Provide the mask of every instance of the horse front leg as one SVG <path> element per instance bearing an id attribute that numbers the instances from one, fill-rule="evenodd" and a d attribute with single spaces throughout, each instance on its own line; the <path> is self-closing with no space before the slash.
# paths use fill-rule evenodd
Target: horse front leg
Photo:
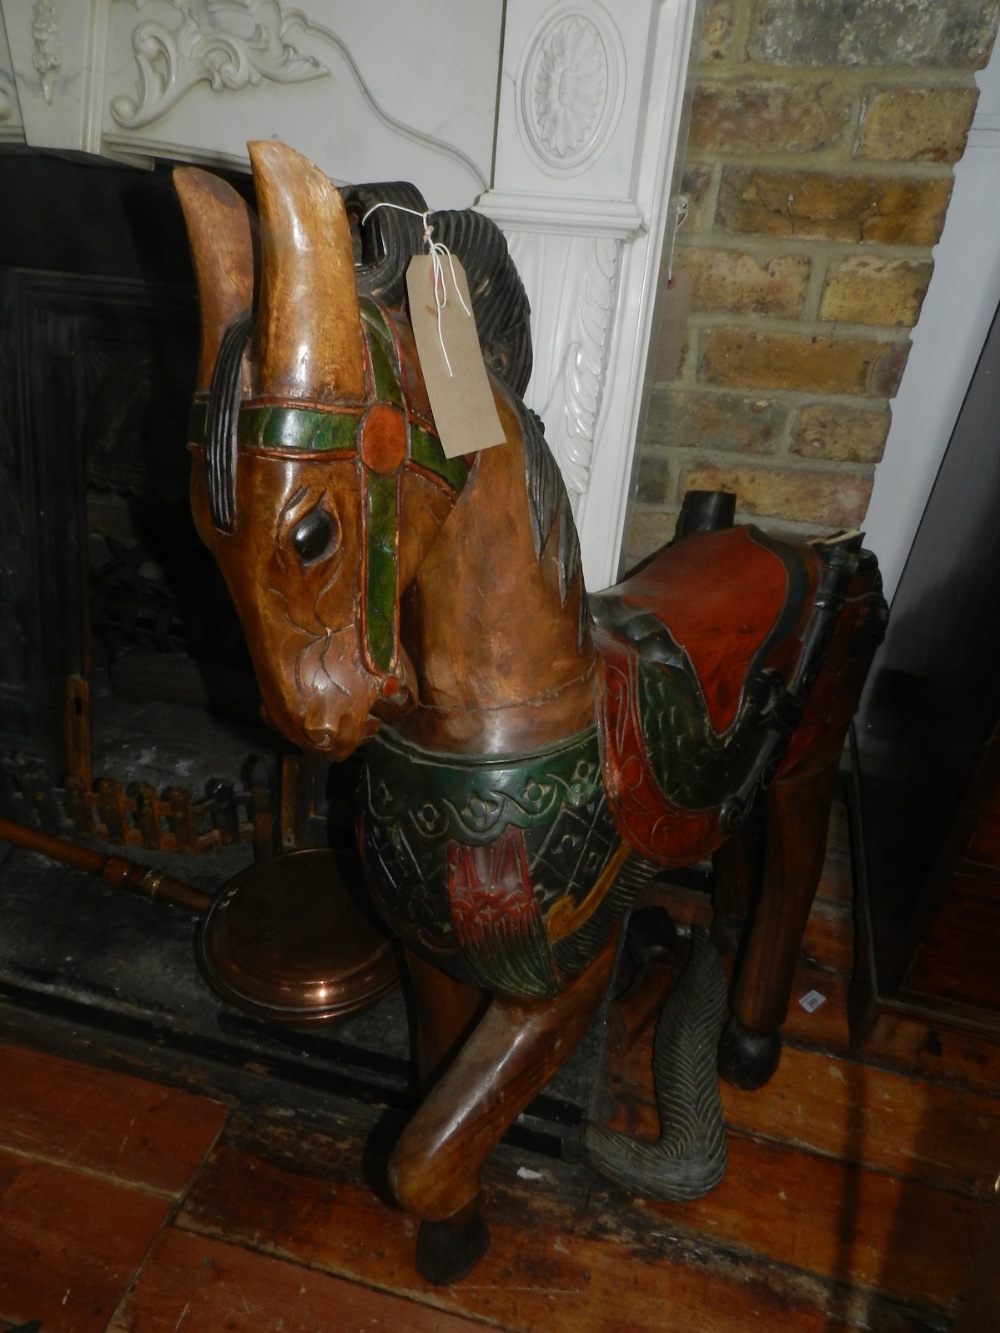
<path id="1" fill-rule="evenodd" d="M 415 1032 L 417 1065 L 421 1088 L 426 1094 L 482 1018 L 489 1004 L 489 998 L 483 990 L 456 980 L 411 949 L 405 949 L 407 971 L 416 996 Z"/>
<path id="2" fill-rule="evenodd" d="M 592 963 L 552 1000 L 519 1003 L 497 996 L 407 1126 L 389 1163 L 389 1181 L 401 1206 L 421 1220 L 416 1257 L 416 1269 L 432 1284 L 448 1284 L 466 1274 L 489 1246 L 489 1233 L 479 1208 L 481 1169 L 486 1159 L 515 1118 L 524 1110 L 563 1064 L 591 1024 L 610 982 L 616 951 L 616 932 Z M 421 981 L 415 977 L 420 1005 Z"/>

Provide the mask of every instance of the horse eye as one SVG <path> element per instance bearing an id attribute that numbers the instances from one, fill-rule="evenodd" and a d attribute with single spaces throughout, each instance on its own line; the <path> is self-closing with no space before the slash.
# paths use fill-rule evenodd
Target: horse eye
<path id="1" fill-rule="evenodd" d="M 332 547 L 334 534 L 334 524 L 329 514 L 324 509 L 316 508 L 306 515 L 296 526 L 292 534 L 292 543 L 299 558 L 304 564 L 312 563 L 329 553 Z"/>

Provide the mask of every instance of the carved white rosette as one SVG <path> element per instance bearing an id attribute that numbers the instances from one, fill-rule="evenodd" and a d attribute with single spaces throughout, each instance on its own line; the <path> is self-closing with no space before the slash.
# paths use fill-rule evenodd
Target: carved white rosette
<path id="1" fill-rule="evenodd" d="M 302 16 L 293 11 L 285 16 L 276 0 L 218 0 L 212 5 L 191 5 L 175 0 L 179 21 L 174 28 L 154 19 L 139 23 L 133 31 L 132 44 L 140 79 L 137 98 L 118 96 L 111 101 L 111 115 L 122 128 L 133 130 L 147 126 L 168 112 L 196 83 L 207 82 L 214 92 L 237 91 L 265 80 L 288 84 L 325 76 L 329 71 L 312 56 L 300 54 L 289 38 L 291 28 L 302 25 Z"/>
<path id="2" fill-rule="evenodd" d="M 517 80 L 519 91 L 517 102 L 518 126 L 527 149 L 544 170 L 562 175 L 574 175 L 585 170 L 606 144 L 620 116 L 625 71 L 623 50 L 619 32 L 601 6 L 588 0 L 575 0 L 551 10 L 535 30 L 524 52 Z"/>

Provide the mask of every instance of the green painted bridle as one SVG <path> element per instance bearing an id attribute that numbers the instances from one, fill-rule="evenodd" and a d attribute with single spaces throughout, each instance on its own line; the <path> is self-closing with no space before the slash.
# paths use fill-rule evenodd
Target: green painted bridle
<path id="1" fill-rule="evenodd" d="M 241 367 L 253 333 L 253 317 L 247 313 L 229 326 L 222 340 L 208 396 L 194 401 L 189 439 L 205 447 L 209 505 L 213 523 L 223 533 L 236 528 L 236 467 L 240 449 L 280 458 L 308 457 L 360 465 L 362 552 L 362 651 L 367 669 L 380 680 L 382 693 L 395 693 L 399 655 L 399 601 L 398 570 L 400 482 L 405 469 L 425 476 L 457 499 L 470 471 L 466 458 L 445 458 L 426 400 L 419 372 L 403 348 L 396 320 L 379 302 L 363 297 L 360 307 L 365 363 L 365 395 L 363 401 L 318 407 L 286 402 L 242 400 Z"/>

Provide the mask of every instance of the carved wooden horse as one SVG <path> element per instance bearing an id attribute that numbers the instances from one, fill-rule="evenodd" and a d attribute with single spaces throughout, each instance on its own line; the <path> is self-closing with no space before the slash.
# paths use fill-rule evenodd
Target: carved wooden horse
<path id="1" fill-rule="evenodd" d="M 420 246 L 421 227 L 403 213 L 381 209 L 354 237 L 342 197 L 310 163 L 278 142 L 250 146 L 259 218 L 221 181 L 193 168 L 176 173 L 193 249 L 203 311 L 203 344 L 192 418 L 193 506 L 201 534 L 222 567 L 246 632 L 269 719 L 294 743 L 338 760 L 365 744 L 358 833 L 372 896 L 406 947 L 419 1008 L 419 1065 L 432 1088 L 397 1145 L 389 1172 L 400 1203 L 422 1220 L 417 1265 L 432 1280 L 449 1280 L 475 1262 L 488 1237 L 477 1208 L 481 1164 L 506 1129 L 561 1065 L 594 1016 L 610 981 L 619 926 L 642 885 L 661 867 L 695 864 L 716 851 L 739 829 L 766 784 L 767 864 L 724 1047 L 730 1074 L 761 1082 L 775 1065 L 795 954 L 815 887 L 840 746 L 885 615 L 873 561 L 850 540 L 791 548 L 750 527 L 701 531 L 718 500 L 688 508 L 684 536 L 622 586 L 587 600 L 568 499 L 537 422 L 520 401 L 530 368 L 526 299 L 499 232 L 475 213 L 432 215 L 433 231 L 465 262 L 505 444 L 449 461 L 439 444 L 404 306 L 403 267 Z M 692 1197 L 720 1179 L 726 1157 L 714 1062 L 725 992 L 717 956 L 700 936 L 657 1057 L 664 1132 L 658 1145 L 638 1146 L 594 1129 L 586 1149 L 599 1170 L 664 1197 Z M 753 839 L 746 836 L 721 869 L 726 911 L 736 912 Z M 345 196 L 355 215 L 380 198 L 423 208 L 411 187 L 369 188 Z M 484 991 L 494 998 L 475 1023 Z"/>

